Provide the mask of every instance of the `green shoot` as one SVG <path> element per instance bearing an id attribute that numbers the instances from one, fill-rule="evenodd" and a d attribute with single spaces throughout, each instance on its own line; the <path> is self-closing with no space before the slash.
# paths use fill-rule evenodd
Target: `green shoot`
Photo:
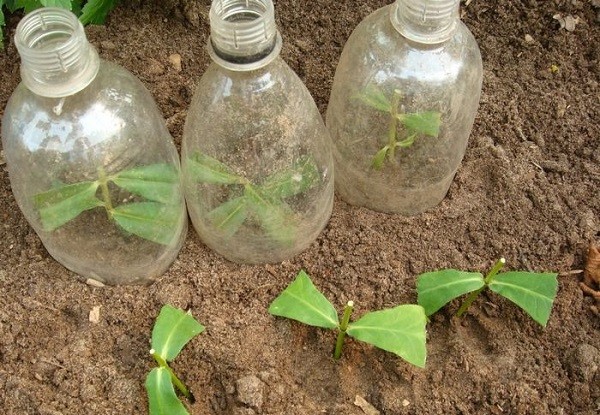
<path id="1" fill-rule="evenodd" d="M 190 314 L 166 304 L 161 310 L 153 328 L 150 354 L 153 356 L 159 367 L 155 368 L 148 374 L 145 385 L 148 394 L 150 415 L 189 415 L 185 407 L 177 396 L 174 386 L 189 402 L 194 403 L 194 398 L 192 394 L 170 367 L 168 363 L 175 359 L 187 343 L 197 335 L 204 331 L 204 327 L 193 318 Z"/>
<path id="2" fill-rule="evenodd" d="M 288 169 L 269 176 L 259 184 L 254 183 L 243 176 L 235 174 L 231 168 L 216 159 L 197 151 L 185 164 L 185 168 L 194 183 L 205 183 L 209 184 L 231 186 L 237 195 L 216 207 L 208 213 L 208 218 L 213 226 L 227 236 L 233 236 L 245 222 L 251 220 L 258 223 L 263 230 L 273 239 L 284 244 L 289 244 L 293 242 L 296 232 L 295 213 L 286 200 L 306 192 L 316 186 L 320 179 L 318 169 L 312 158 L 308 157 L 302 157 Z"/>
<path id="3" fill-rule="evenodd" d="M 481 292 L 487 288 L 511 301 L 528 313 L 536 322 L 545 327 L 549 318 L 558 287 L 557 273 L 507 272 L 498 274 L 506 263 L 502 257 L 488 273 L 485 277 L 480 273 L 472 272 L 466 272 L 450 269 L 426 273 L 419 276 L 417 281 L 418 303 L 424 307 L 426 314 L 430 316 L 452 300 L 464 294 L 470 293 L 455 315 L 461 317 L 477 298 Z"/>
<path id="4" fill-rule="evenodd" d="M 155 164 L 146 166 L 137 167 L 108 176 L 102 167 L 98 168 L 98 180 L 67 184 L 60 183 L 47 191 L 34 196 L 34 205 L 39 214 L 44 231 L 52 232 L 74 219 L 85 211 L 101 207 L 105 209 L 107 216 L 125 231 L 158 244 L 170 245 L 177 232 L 179 222 L 183 213 L 179 197 L 179 178 L 177 170 L 169 164 Z M 144 200 L 116 205 L 110 194 L 109 184 L 113 184 Z"/>
<path id="5" fill-rule="evenodd" d="M 353 337 L 399 356 L 408 362 L 419 367 L 424 367 L 426 358 L 426 335 L 425 328 L 427 320 L 423 308 L 418 305 L 402 305 L 389 309 L 367 313 L 355 322 L 349 322 L 355 304 L 350 300 L 345 307 L 341 323 L 334 307 L 313 284 L 310 278 L 304 271 L 300 271 L 296 278 L 272 303 L 269 308 L 269 314 L 289 318 L 313 326 L 339 330 L 333 356 L 336 360 L 341 357 L 344 340 L 346 335 Z"/>
<path id="6" fill-rule="evenodd" d="M 12 13 L 18 10 L 22 10 L 27 13 L 42 7 L 54 7 L 63 8 L 72 11 L 84 25 L 91 24 L 103 24 L 109 12 L 116 7 L 119 0 L 24 0 L 0 0 L 0 48 L 3 48 L 3 28 L 5 24 L 4 7 Z"/>
<path id="7" fill-rule="evenodd" d="M 389 123 L 388 132 L 385 145 L 372 157 L 371 167 L 379 171 L 387 160 L 395 164 L 396 160 L 396 149 L 408 148 L 412 146 L 417 138 L 421 136 L 438 137 L 441 123 L 441 114 L 438 112 L 430 111 L 414 113 L 403 113 L 400 106 L 402 99 L 401 91 L 395 90 L 390 101 L 381 90 L 374 86 L 369 86 L 359 95 L 359 99 L 365 104 L 381 112 L 389 113 Z M 399 128 L 403 134 L 403 138 L 399 138 Z"/>

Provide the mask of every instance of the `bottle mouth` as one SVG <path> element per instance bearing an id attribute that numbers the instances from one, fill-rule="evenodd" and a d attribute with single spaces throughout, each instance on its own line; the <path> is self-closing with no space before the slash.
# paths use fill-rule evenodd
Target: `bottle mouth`
<path id="1" fill-rule="evenodd" d="M 240 69 L 244 65 L 244 70 L 251 66 L 253 70 L 270 62 L 267 58 L 273 55 L 277 56 L 281 46 L 281 42 L 275 21 L 273 0 L 213 0 L 209 14 L 211 31 L 209 43 L 209 51 L 212 57 L 220 64 L 224 63 L 232 69 Z"/>
<path id="2" fill-rule="evenodd" d="M 458 25 L 459 17 L 459 0 L 397 0 L 391 11 L 391 20 L 393 25 L 401 34 L 407 38 L 421 43 L 434 44 L 443 42 L 451 38 Z"/>
<path id="3" fill-rule="evenodd" d="M 70 95 L 84 88 L 92 81 L 98 71 L 98 57 L 95 51 L 88 42 L 82 25 L 74 14 L 67 10 L 49 7 L 37 9 L 24 17 L 17 26 L 15 37 L 15 44 L 21 58 L 21 72 L 22 78 L 27 87 L 37 94 L 53 97 Z"/>

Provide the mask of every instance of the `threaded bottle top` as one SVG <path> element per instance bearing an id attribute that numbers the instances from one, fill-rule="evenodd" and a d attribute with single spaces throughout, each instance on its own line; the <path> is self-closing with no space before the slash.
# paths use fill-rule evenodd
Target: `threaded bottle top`
<path id="1" fill-rule="evenodd" d="M 451 38 L 457 28 L 459 20 L 459 4 L 460 0 L 397 0 L 391 10 L 391 21 L 394 27 L 405 37 L 416 42 L 428 44 L 434 44 L 443 42 Z"/>
<path id="2" fill-rule="evenodd" d="M 275 21 L 273 0 L 213 0 L 210 11 L 210 22 L 211 34 L 208 47 L 211 56 L 215 62 L 229 69 L 236 70 L 250 70 L 257 69 L 266 65 L 279 55 L 281 48 L 281 40 Z"/>
<path id="3" fill-rule="evenodd" d="M 21 58 L 21 72 L 22 80 L 26 87 L 36 94 L 48 97 L 64 97 L 77 93 L 90 84 L 97 74 L 99 66 L 99 59 L 97 53 L 87 40 L 83 27 L 75 15 L 67 10 L 56 8 L 41 8 L 26 15 L 18 24 L 15 36 L 15 43 Z"/>

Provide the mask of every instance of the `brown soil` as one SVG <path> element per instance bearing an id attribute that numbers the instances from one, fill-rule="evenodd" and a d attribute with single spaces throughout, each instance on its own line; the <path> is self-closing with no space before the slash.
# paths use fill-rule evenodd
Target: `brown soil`
<path id="1" fill-rule="evenodd" d="M 340 306 L 351 298 L 357 305 L 357 316 L 367 311 L 416 301 L 415 278 L 420 272 L 448 267 L 485 271 L 497 257 L 505 256 L 510 269 L 569 271 L 583 269 L 588 242 L 600 239 L 600 25 L 596 0 L 499 0 L 492 2 L 474 0 L 463 6 L 464 20 L 480 43 L 485 70 L 482 100 L 467 154 L 447 198 L 433 211 L 411 218 L 381 214 L 347 205 L 337 198 L 330 224 L 310 249 L 292 260 L 273 266 L 241 266 L 226 261 L 206 248 L 191 229 L 177 261 L 163 279 L 150 287 L 91 287 L 51 259 L 15 204 L 5 166 L 0 166 L 0 404 L 2 414 L 147 414 L 144 378 L 154 364 L 148 353 L 151 326 L 163 303 L 191 309 L 208 330 L 186 347 L 174 365 L 197 397 L 191 414 L 364 414 L 354 402 L 358 394 L 384 414 L 597 414 L 600 406 L 600 319 L 591 309 L 594 300 L 581 294 L 578 273 L 561 276 L 558 296 L 547 329 L 542 329 L 512 304 L 492 294 L 483 297 L 462 321 L 451 317 L 457 301 L 435 316 L 429 325 L 427 368 L 417 369 L 390 354 L 350 340 L 339 363 L 330 358 L 335 334 L 269 316 L 267 306 L 301 269 L 306 269 L 328 298 Z M 208 0 L 200 1 L 169 1 L 161 8 L 144 1 L 117 9 L 104 27 L 88 27 L 89 36 L 104 58 L 118 63 L 136 74 L 154 94 L 178 144 L 195 83 L 210 62 L 206 52 Z M 324 112 L 337 60 L 351 29 L 369 13 L 389 0 L 355 1 L 277 1 L 277 17 L 285 42 L 283 56 L 305 82 Z M 19 81 L 19 59 L 11 39 L 0 55 L 0 109 Z M 573 32 L 565 30 L 553 16 L 558 13 L 580 19 Z M 182 56 L 182 69 L 179 73 L 168 60 L 174 52 Z M 94 306 L 101 306 L 99 323 L 91 323 L 87 316 Z M 12 37 L 19 15 L 8 18 L 7 34 Z"/>

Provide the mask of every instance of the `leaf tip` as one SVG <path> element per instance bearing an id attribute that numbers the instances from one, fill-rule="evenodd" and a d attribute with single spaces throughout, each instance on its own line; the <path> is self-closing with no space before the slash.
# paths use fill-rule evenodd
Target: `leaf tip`
<path id="1" fill-rule="evenodd" d="M 504 265 L 506 263 L 506 259 L 503 257 L 499 259 L 499 262 Z"/>
<path id="2" fill-rule="evenodd" d="M 354 307 L 354 302 L 351 300 L 347 302 L 347 306 L 350 307 Z"/>

